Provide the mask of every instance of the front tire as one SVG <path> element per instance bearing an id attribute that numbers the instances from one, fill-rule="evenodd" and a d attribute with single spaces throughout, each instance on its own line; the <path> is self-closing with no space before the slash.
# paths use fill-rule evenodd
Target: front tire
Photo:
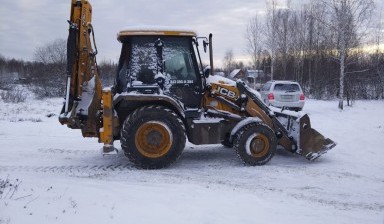
<path id="1" fill-rule="evenodd" d="M 263 165 L 270 161 L 274 154 L 277 146 L 277 139 L 275 134 L 271 128 L 264 124 L 255 122 L 247 125 L 243 127 L 236 133 L 234 143 L 234 147 L 238 156 L 243 162 L 245 164 L 251 166 L 256 166 Z"/>
<path id="2" fill-rule="evenodd" d="M 186 139 L 184 126 L 178 115 L 168 108 L 161 106 L 146 106 L 136 110 L 128 116 L 124 123 L 121 133 L 121 146 L 126 155 L 135 165 L 145 169 L 157 169 L 169 166 L 179 158 L 185 146 Z"/>

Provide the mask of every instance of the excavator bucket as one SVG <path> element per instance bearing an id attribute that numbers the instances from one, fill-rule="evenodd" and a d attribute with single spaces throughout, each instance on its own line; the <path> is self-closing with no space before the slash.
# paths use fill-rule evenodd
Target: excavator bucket
<path id="1" fill-rule="evenodd" d="M 299 148 L 296 152 L 309 160 L 313 160 L 317 158 L 331 149 L 337 144 L 330 139 L 325 137 L 317 131 L 311 127 L 310 120 L 307 114 L 306 114 L 300 118 L 298 122 L 300 126 L 299 130 L 300 130 L 297 143 Z"/>

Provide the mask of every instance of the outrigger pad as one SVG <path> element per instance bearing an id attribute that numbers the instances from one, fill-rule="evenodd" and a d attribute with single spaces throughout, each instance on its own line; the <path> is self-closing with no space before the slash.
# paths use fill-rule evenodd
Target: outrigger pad
<path id="1" fill-rule="evenodd" d="M 105 155 L 111 155 L 118 154 L 118 150 L 112 145 L 114 144 L 104 144 L 103 148 L 102 149 L 102 154 Z"/>
<path id="2" fill-rule="evenodd" d="M 311 128 L 310 120 L 308 115 L 304 115 L 304 116 L 300 118 L 300 141 L 299 150 L 296 152 L 305 157 L 309 160 L 313 160 L 317 158 L 331 149 L 337 144 L 330 139 L 325 137 L 316 130 Z"/>

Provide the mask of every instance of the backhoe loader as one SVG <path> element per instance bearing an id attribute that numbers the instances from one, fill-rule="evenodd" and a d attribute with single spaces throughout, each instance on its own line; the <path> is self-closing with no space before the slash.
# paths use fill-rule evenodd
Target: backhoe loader
<path id="1" fill-rule="evenodd" d="M 133 27 L 121 30 L 117 38 L 122 44 L 122 48 L 115 83 L 112 87 L 102 89 L 96 59 L 97 50 L 91 20 L 92 8 L 88 0 L 71 0 L 71 7 L 67 52 L 67 86 L 64 104 L 59 117 L 59 122 L 73 129 L 81 129 L 83 137 L 96 137 L 104 144 L 103 153 L 111 153 L 115 151 L 113 144 L 114 140 L 120 140 L 122 149 L 127 157 L 138 167 L 152 169 L 167 167 L 179 158 L 187 141 L 197 145 L 206 144 L 222 144 L 228 147 L 233 147 L 240 159 L 247 165 L 264 165 L 272 158 L 278 145 L 293 153 L 301 155 L 310 160 L 315 159 L 336 145 L 333 141 L 325 137 L 312 128 L 308 116 L 269 107 L 261 101 L 260 94 L 241 81 L 236 82 L 213 74 L 212 34 L 207 37 L 198 37 L 193 30 L 152 27 Z M 200 45 L 209 55 L 210 66 L 203 68 L 200 52 Z"/>

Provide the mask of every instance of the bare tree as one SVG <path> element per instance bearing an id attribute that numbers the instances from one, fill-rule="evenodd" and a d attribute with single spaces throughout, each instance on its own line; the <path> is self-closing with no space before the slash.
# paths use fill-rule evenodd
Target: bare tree
<path id="1" fill-rule="evenodd" d="M 36 92 L 39 97 L 60 96 L 64 93 L 65 87 L 65 81 L 66 64 L 67 60 L 66 55 L 67 54 L 66 49 L 67 45 L 65 40 L 61 39 L 57 39 L 53 41 L 42 46 L 37 48 L 34 55 L 35 60 L 43 65 L 39 67 L 44 68 L 42 71 L 36 72 L 32 75 L 39 80 L 37 84 Z"/>
<path id="2" fill-rule="evenodd" d="M 305 8 L 300 11 L 295 13 L 291 13 L 289 24 L 289 29 L 290 31 L 289 36 L 290 44 L 289 51 L 289 55 L 293 55 L 294 66 L 295 80 L 296 80 L 302 83 L 303 79 L 304 56 L 306 39 L 307 33 L 307 26 L 306 28 L 307 20 Z"/>
<path id="3" fill-rule="evenodd" d="M 5 70 L 6 64 L 7 62 L 5 57 L 3 57 L 0 53 L 0 89 L 4 89 L 8 84 L 9 77 L 6 75 L 6 71 Z"/>
<path id="4" fill-rule="evenodd" d="M 308 60 L 308 77 L 309 93 L 318 98 L 323 98 L 324 94 L 330 96 L 331 92 L 335 92 L 334 82 L 333 76 L 335 76 L 334 68 L 330 64 L 330 55 L 334 54 L 335 45 L 332 39 L 334 32 L 331 32 L 328 25 L 325 21 L 328 14 L 319 0 L 312 0 L 308 6 L 307 16 L 308 18 L 308 34 L 306 43 L 307 47 L 306 53 Z"/>
<path id="5" fill-rule="evenodd" d="M 305 47 L 305 54 L 308 60 L 308 79 L 307 84 L 308 82 L 309 93 L 313 93 L 314 88 L 312 88 L 317 68 L 318 68 L 321 37 L 325 33 L 320 31 L 323 24 L 318 21 L 323 21 L 324 11 L 321 7 L 317 7 L 316 0 L 312 0 L 312 2 L 304 8 L 305 20 L 306 21 L 305 28 L 308 32 L 306 36 Z"/>
<path id="6" fill-rule="evenodd" d="M 334 39 L 336 43 L 337 55 L 335 58 L 340 64 L 339 89 L 339 103 L 338 107 L 342 110 L 344 105 L 344 93 L 346 69 L 346 63 L 351 49 L 358 45 L 364 35 L 363 28 L 367 24 L 374 8 L 374 4 L 373 0 L 321 0 L 322 5 L 328 13 L 328 17 L 327 20 L 323 21 L 334 33 Z"/>
<path id="7" fill-rule="evenodd" d="M 66 62 L 66 49 L 67 45 L 66 40 L 62 39 L 56 39 L 56 40 L 37 48 L 34 55 L 34 59 L 39 62 L 41 62 L 45 64 L 65 64 Z"/>
<path id="8" fill-rule="evenodd" d="M 227 49 L 224 56 L 223 62 L 223 66 L 225 74 L 228 76 L 234 68 L 235 65 L 234 58 L 233 50 L 231 49 Z"/>
<path id="9" fill-rule="evenodd" d="M 0 76 L 3 72 L 4 73 L 5 66 L 6 62 L 6 58 L 2 55 L 0 53 Z"/>
<path id="10" fill-rule="evenodd" d="M 272 79 L 273 81 L 275 68 L 277 52 L 277 33 L 278 25 L 277 8 L 277 4 L 276 0 L 270 0 L 267 6 L 266 25 L 264 32 L 265 38 L 265 45 L 267 49 L 269 52 L 271 59 L 271 81 Z"/>
<path id="11" fill-rule="evenodd" d="M 251 56 L 251 63 L 252 67 L 257 68 L 261 67 L 260 66 L 260 62 L 262 50 L 262 32 L 261 34 L 262 26 L 256 14 L 255 16 L 250 19 L 246 28 L 245 37 L 247 43 L 246 48 L 247 53 Z"/>
<path id="12" fill-rule="evenodd" d="M 289 8 L 283 9 L 285 8 L 281 9 L 276 10 L 276 21 L 277 25 L 275 31 L 275 37 L 277 41 L 277 51 L 279 54 L 282 67 L 282 71 L 283 79 L 287 79 L 287 71 L 288 55 L 291 45 L 290 35 L 292 31 L 289 28 L 289 22 L 291 18 L 291 11 Z"/>
<path id="13" fill-rule="evenodd" d="M 384 30 L 384 21 L 383 21 L 381 12 L 380 11 L 379 20 L 376 25 L 375 34 L 375 40 L 376 50 L 374 58 L 375 62 L 375 69 L 377 74 L 379 87 L 376 94 L 378 99 L 379 97 L 384 98 L 384 64 L 382 63 L 384 59 L 384 52 L 382 52 L 380 47 L 382 43 L 383 36 Z"/>

